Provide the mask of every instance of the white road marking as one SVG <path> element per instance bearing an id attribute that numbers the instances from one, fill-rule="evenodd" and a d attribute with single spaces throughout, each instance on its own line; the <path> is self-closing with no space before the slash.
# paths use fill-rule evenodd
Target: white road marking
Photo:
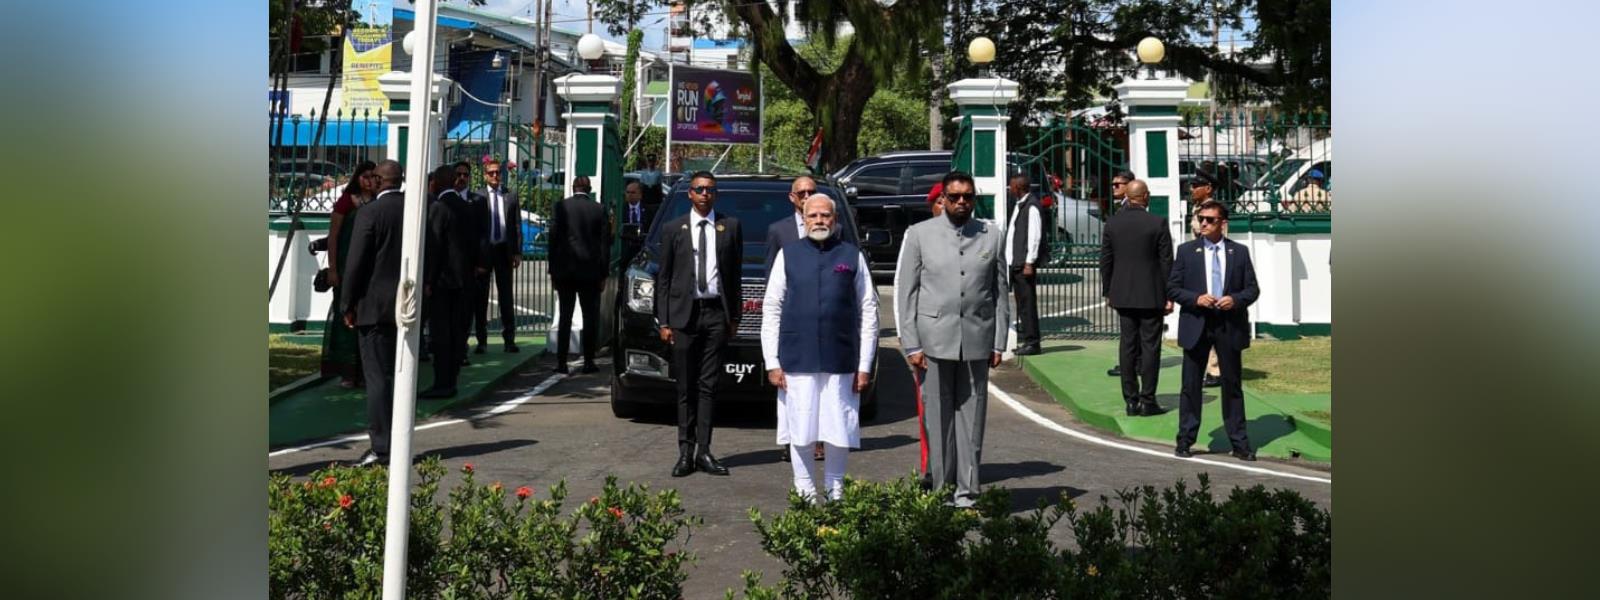
<path id="1" fill-rule="evenodd" d="M 513 310 L 525 314 L 530 314 L 532 315 L 549 317 L 550 315 L 516 304 L 512 304 Z M 490 299 L 489 302 L 498 306 L 500 303 L 495 299 Z"/>
<path id="2" fill-rule="evenodd" d="M 991 382 L 988 386 L 989 393 L 996 397 L 1019 414 L 1047 428 L 1094 444 L 1187 463 L 1196 463 L 1254 473 L 1331 484 L 1331 479 L 1311 476 L 1198 457 L 1192 458 L 1180 458 L 1170 453 L 1113 441 L 1071 429 L 1041 415 L 1027 407 Z"/>
<path id="3" fill-rule="evenodd" d="M 1104 302 L 1098 302 L 1093 304 L 1082 306 L 1064 311 L 1043 315 L 1041 315 L 1041 318 L 1053 318 L 1070 315 L 1095 309 L 1104 306 Z"/>
<path id="4" fill-rule="evenodd" d="M 506 401 L 464 419 L 451 419 L 428 423 L 414 427 L 413 431 L 420 431 L 478 420 L 507 412 L 541 394 L 568 375 L 554 374 L 535 386 L 526 394 Z M 277 450 L 269 453 L 269 458 L 327 446 L 332 446 L 364 440 L 369 436 L 361 434 L 326 440 L 305 445 Z"/>

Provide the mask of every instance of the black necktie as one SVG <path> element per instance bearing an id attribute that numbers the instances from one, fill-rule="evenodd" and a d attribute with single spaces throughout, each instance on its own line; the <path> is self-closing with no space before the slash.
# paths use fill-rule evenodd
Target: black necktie
<path id="1" fill-rule="evenodd" d="M 709 221 L 703 220 L 699 223 L 698 239 L 699 261 L 699 268 L 696 275 L 698 290 L 701 294 L 707 293 L 707 282 L 706 277 L 708 269 L 708 244 L 706 236 L 706 227 Z"/>

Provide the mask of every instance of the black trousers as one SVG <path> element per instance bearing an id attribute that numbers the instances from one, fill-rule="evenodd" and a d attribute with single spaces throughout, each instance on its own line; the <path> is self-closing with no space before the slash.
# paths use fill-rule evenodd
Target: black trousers
<path id="1" fill-rule="evenodd" d="M 1193 348 L 1185 349 L 1184 354 L 1179 412 L 1179 429 L 1175 444 L 1181 448 L 1189 448 L 1196 440 L 1201 422 L 1201 413 L 1203 396 L 1202 383 L 1211 350 L 1215 347 L 1221 374 L 1221 410 L 1225 429 L 1234 450 L 1250 450 L 1246 427 L 1241 380 L 1242 362 L 1242 349 L 1232 347 L 1232 343 L 1217 343 L 1218 339 L 1209 325 Z"/>
<path id="2" fill-rule="evenodd" d="M 385 324 L 358 327 L 359 345 L 366 386 L 368 429 L 371 450 L 380 457 L 388 457 L 390 445 L 390 433 L 393 415 L 393 394 L 397 333 L 395 324 Z"/>
<path id="3" fill-rule="evenodd" d="M 1119 360 L 1123 396 L 1126 404 L 1131 407 L 1142 404 L 1154 404 L 1159 371 L 1162 313 L 1160 309 L 1144 309 L 1118 308 L 1120 333 Z"/>
<path id="4" fill-rule="evenodd" d="M 570 344 L 573 311 L 575 302 L 581 307 L 584 326 L 581 332 L 581 346 L 585 364 L 593 363 L 596 348 L 595 348 L 600 321 L 598 313 L 598 304 L 603 281 L 583 282 L 566 282 L 556 287 L 560 307 L 559 310 L 557 356 L 558 363 L 566 363 Z"/>
<path id="5" fill-rule="evenodd" d="M 492 260 L 493 265 L 490 272 L 478 278 L 477 303 L 474 318 L 477 342 L 482 345 L 486 345 L 488 336 L 488 312 L 489 290 L 491 277 L 494 283 L 502 327 L 502 334 L 505 344 L 514 343 L 516 325 L 515 302 L 513 291 L 513 270 L 508 260 Z"/>
<path id="6" fill-rule="evenodd" d="M 687 328 L 673 328 L 672 373 L 677 386 L 679 438 L 680 452 L 706 452 L 711 446 L 716 386 L 721 364 L 721 352 L 732 333 L 728 329 L 727 316 L 720 299 L 695 300 Z"/>
<path id="7" fill-rule="evenodd" d="M 1017 309 L 1018 337 L 1018 346 L 1037 346 L 1041 343 L 1036 291 L 1037 281 L 1037 270 L 1035 277 L 1024 277 L 1021 268 L 1012 268 L 1010 272 L 1011 286 L 1014 291 Z"/>
<path id="8" fill-rule="evenodd" d="M 430 310 L 428 317 L 433 356 L 434 388 L 445 389 L 456 387 L 462 360 L 465 356 L 467 307 L 465 301 L 465 291 L 461 289 L 447 289 L 435 287 L 428 298 Z"/>

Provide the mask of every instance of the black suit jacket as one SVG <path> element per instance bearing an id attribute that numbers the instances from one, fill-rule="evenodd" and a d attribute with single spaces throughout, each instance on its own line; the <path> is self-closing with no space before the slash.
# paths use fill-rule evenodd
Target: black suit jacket
<path id="1" fill-rule="evenodd" d="M 488 210 L 488 197 L 481 193 L 469 190 L 465 194 L 465 198 L 469 211 L 469 221 L 472 225 L 472 239 L 477 248 L 477 252 L 483 262 L 481 266 L 488 267 L 487 243 L 488 227 L 490 218 Z"/>
<path id="2" fill-rule="evenodd" d="M 487 188 L 479 193 L 485 198 L 484 208 L 481 213 L 483 232 L 483 249 L 491 267 L 509 266 L 510 256 L 521 254 L 523 246 L 520 207 L 515 191 L 504 187 L 501 193 L 502 209 L 505 221 L 505 238 L 501 244 L 490 244 L 490 230 L 493 218 L 492 209 L 489 205 L 491 197 Z"/>
<path id="3" fill-rule="evenodd" d="M 1180 245 L 1168 281 L 1168 297 L 1180 306 L 1178 341 L 1182 348 L 1193 348 L 1209 322 L 1216 326 L 1217 342 L 1241 350 L 1250 346 L 1250 325 L 1247 310 L 1259 297 L 1259 287 L 1248 250 L 1245 246 L 1224 238 L 1223 242 L 1226 260 L 1223 282 L 1223 296 L 1233 296 L 1235 306 L 1230 310 L 1224 311 L 1197 306 L 1196 302 L 1200 295 L 1207 293 L 1209 270 L 1203 240 L 1197 239 Z"/>
<path id="4" fill-rule="evenodd" d="M 1129 204 L 1127 208 L 1113 215 L 1107 222 L 1103 230 L 1100 266 L 1102 292 L 1114 308 L 1147 309 L 1164 308 L 1167 297 L 1166 285 L 1173 258 L 1172 240 L 1165 220 L 1134 204 Z"/>
<path id="5" fill-rule="evenodd" d="M 657 211 L 657 207 L 651 205 L 641 200 L 639 205 L 641 213 L 640 231 L 643 233 L 648 232 Z M 622 213 L 617 216 L 618 223 L 627 224 L 631 208 L 625 202 L 622 207 Z"/>
<path id="6" fill-rule="evenodd" d="M 341 296 L 341 312 L 356 311 L 355 324 L 361 326 L 385 324 L 393 326 L 395 322 L 395 303 L 400 269 L 404 204 L 404 195 L 398 189 L 381 193 L 370 203 L 358 211 L 353 226 L 349 255 L 345 259 L 345 286 Z"/>
<path id="7" fill-rule="evenodd" d="M 426 284 L 445 289 L 461 289 L 475 281 L 475 268 L 486 265 L 478 238 L 481 230 L 473 219 L 474 212 L 464 199 L 454 192 L 446 191 L 430 202 L 428 210 L 424 276 L 423 280 Z"/>
<path id="8" fill-rule="evenodd" d="M 563 288 L 581 283 L 590 283 L 604 279 L 608 272 L 609 231 L 604 207 L 587 194 L 578 194 L 558 202 L 554 207 L 548 236 L 549 244 L 549 267 L 551 279 L 556 287 Z"/>
<path id="9" fill-rule="evenodd" d="M 690 321 L 696 289 L 694 253 L 689 213 L 661 225 L 660 264 L 654 287 L 655 310 L 658 321 L 664 326 L 679 328 L 686 327 Z M 729 320 L 737 327 L 743 303 L 741 269 L 743 257 L 742 250 L 742 233 L 738 219 L 721 213 L 715 213 L 717 256 L 723 305 Z"/>
<path id="10" fill-rule="evenodd" d="M 795 225 L 792 214 L 789 218 L 777 220 L 768 227 L 766 239 L 766 252 L 764 268 L 764 273 L 770 274 L 771 268 L 777 254 L 783 246 L 800 238 L 799 233 Z"/>

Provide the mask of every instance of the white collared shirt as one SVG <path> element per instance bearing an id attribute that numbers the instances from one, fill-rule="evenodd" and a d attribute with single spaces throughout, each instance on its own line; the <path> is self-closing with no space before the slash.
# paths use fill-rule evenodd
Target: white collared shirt
<path id="1" fill-rule="evenodd" d="M 1221 256 L 1221 268 L 1220 281 L 1225 287 L 1226 279 L 1226 273 L 1228 266 L 1228 258 L 1226 250 L 1225 238 L 1219 238 L 1218 243 L 1212 243 L 1209 239 L 1201 238 L 1205 264 L 1204 269 L 1205 279 L 1209 294 L 1219 299 L 1224 295 L 1221 289 L 1211 290 L 1211 274 L 1213 255 Z"/>
<path id="2" fill-rule="evenodd" d="M 795 223 L 798 238 L 807 238 L 807 233 L 803 216 L 800 211 L 796 211 L 793 218 Z"/>
<path id="3" fill-rule="evenodd" d="M 1016 222 L 1022 211 L 1014 211 L 1007 229 L 1005 252 L 1007 266 L 1019 267 L 1024 264 L 1036 264 L 1042 230 L 1041 223 L 1041 215 L 1036 203 L 1029 203 L 1026 208 L 1030 211 L 1027 235 L 1027 248 L 1025 260 L 1019 261 L 1014 256 L 1014 238 L 1016 234 Z"/>
<path id="4" fill-rule="evenodd" d="M 625 223 L 637 223 L 642 225 L 642 202 L 638 203 L 627 205 L 627 215 Z"/>
<path id="5" fill-rule="evenodd" d="M 489 199 L 491 215 L 489 237 L 491 243 L 501 243 L 506 240 L 507 217 L 504 213 L 504 209 L 499 190 L 492 187 L 486 189 L 486 195 Z M 496 223 L 500 224 L 497 229 L 492 226 Z"/>
<path id="6" fill-rule="evenodd" d="M 786 296 L 787 283 L 784 265 L 784 256 L 781 250 L 774 259 L 764 298 L 760 335 L 763 358 L 768 369 L 779 368 L 779 335 L 783 308 L 782 303 Z M 855 276 L 855 287 L 859 300 L 860 319 L 859 334 L 858 372 L 871 372 L 877 346 L 878 328 L 878 300 L 876 287 L 871 283 L 870 268 L 864 256 L 859 256 Z M 825 323 L 817 323 L 818 327 L 830 325 Z"/>
<path id="7" fill-rule="evenodd" d="M 695 299 L 707 299 L 720 297 L 722 292 L 720 285 L 720 271 L 718 263 L 716 214 L 714 209 L 703 217 L 691 207 L 688 234 L 694 250 L 691 273 L 698 273 L 700 266 L 700 252 L 707 252 L 706 264 L 708 271 L 705 275 L 707 286 L 706 292 L 701 294 L 696 284 Z M 699 239 L 699 230 L 701 222 L 706 222 L 706 242 L 709 248 L 701 249 Z"/>

